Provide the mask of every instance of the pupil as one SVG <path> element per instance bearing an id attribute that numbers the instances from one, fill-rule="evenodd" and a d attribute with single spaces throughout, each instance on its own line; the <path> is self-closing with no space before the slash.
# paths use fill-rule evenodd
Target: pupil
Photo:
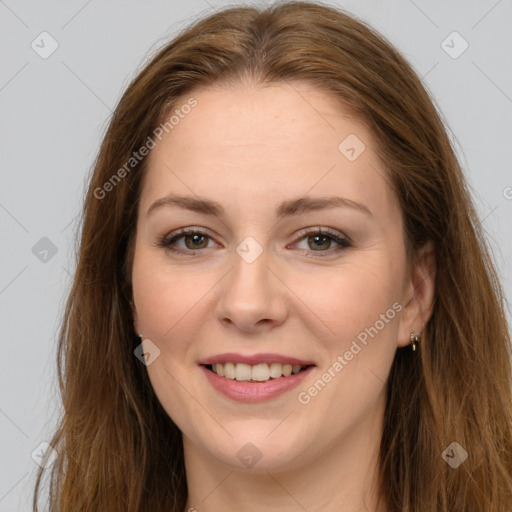
<path id="1" fill-rule="evenodd" d="M 318 248 L 329 248 L 330 242 L 330 238 L 324 235 L 313 235 L 315 236 L 310 236 L 309 239 L 313 238 L 315 245 L 320 240 L 322 239 L 327 242 L 326 243 L 318 245 L 315 246 Z"/>
<path id="2" fill-rule="evenodd" d="M 190 235 L 186 237 L 186 240 L 189 241 L 192 239 L 192 245 L 195 246 L 191 248 L 198 248 L 198 247 L 201 242 L 201 241 L 205 239 L 205 236 L 200 234 L 193 234 L 195 235 Z"/>

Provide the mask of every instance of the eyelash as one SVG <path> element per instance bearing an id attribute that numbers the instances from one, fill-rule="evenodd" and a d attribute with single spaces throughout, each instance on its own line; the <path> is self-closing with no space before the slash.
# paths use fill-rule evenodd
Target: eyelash
<path id="1" fill-rule="evenodd" d="M 198 252 L 205 250 L 203 248 L 196 251 L 190 250 L 185 250 L 173 248 L 172 244 L 186 235 L 192 235 L 196 234 L 205 236 L 212 239 L 208 232 L 202 230 L 197 228 L 184 228 L 171 235 L 167 235 L 159 239 L 158 246 L 175 253 L 193 257 Z M 339 247 L 333 251 L 332 250 L 322 251 L 307 251 L 305 252 L 322 253 L 317 256 L 321 258 L 340 252 L 345 249 L 352 246 L 350 238 L 341 236 L 336 232 L 328 228 L 317 228 L 302 233 L 298 241 L 301 241 L 311 235 L 317 235 L 326 236 L 339 245 Z"/>

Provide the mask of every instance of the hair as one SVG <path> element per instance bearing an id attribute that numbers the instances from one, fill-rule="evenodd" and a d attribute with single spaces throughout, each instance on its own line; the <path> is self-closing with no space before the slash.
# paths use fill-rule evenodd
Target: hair
<path id="1" fill-rule="evenodd" d="M 178 103 L 201 87 L 236 84 L 247 78 L 260 85 L 302 81 L 336 97 L 370 129 L 376 140 L 376 150 L 387 171 L 388 181 L 401 207 L 409 262 L 428 240 L 435 246 L 436 263 L 434 305 L 418 351 L 397 349 L 387 384 L 387 400 L 379 457 L 381 491 L 392 512 L 486 511 L 501 512 L 512 510 L 512 393 L 511 342 L 504 307 L 504 295 L 471 196 L 442 120 L 430 96 L 410 65 L 387 40 L 363 22 L 337 9 L 319 3 L 287 2 L 261 8 L 245 7 L 228 8 L 195 22 L 159 50 L 130 84 L 113 113 L 89 180 L 81 220 L 76 270 L 60 327 L 57 359 L 59 386 L 64 409 L 50 444 L 59 452 L 50 472 L 49 501 L 51 512 L 180 511 L 186 506 L 187 490 L 181 432 L 160 404 L 152 388 L 145 368 L 132 353 L 140 341 L 133 331 L 131 272 L 137 211 L 147 159 L 140 159 L 100 199 L 98 191 L 134 156 Z M 467 461 L 453 470 L 440 454 L 455 440 L 468 452 Z M 38 471 L 32 507 L 36 512 L 44 469 Z"/>

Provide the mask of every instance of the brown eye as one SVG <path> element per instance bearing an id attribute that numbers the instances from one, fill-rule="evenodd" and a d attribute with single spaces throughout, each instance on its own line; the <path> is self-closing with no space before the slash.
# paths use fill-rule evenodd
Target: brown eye
<path id="1" fill-rule="evenodd" d="M 320 228 L 303 232 L 301 237 L 295 245 L 306 253 L 306 256 L 312 256 L 315 252 L 314 256 L 322 257 L 323 256 L 331 256 L 342 251 L 347 248 L 352 246 L 351 240 L 347 236 L 340 232 L 332 230 L 329 228 Z"/>
<path id="2" fill-rule="evenodd" d="M 197 249 L 202 249 L 207 247 L 208 243 L 208 236 L 200 233 L 195 234 L 182 236 L 185 241 L 185 245 L 187 248 L 192 250 Z"/>
<path id="3" fill-rule="evenodd" d="M 184 229 L 164 237 L 160 240 L 158 245 L 172 252 L 188 255 L 193 255 L 205 249 L 213 247 L 212 245 L 208 246 L 210 242 L 214 243 L 214 241 L 208 233 L 195 228 Z"/>
<path id="4" fill-rule="evenodd" d="M 322 234 L 312 235 L 308 236 L 308 244 L 311 249 L 316 250 L 329 249 L 331 245 L 332 239 L 330 236 Z"/>

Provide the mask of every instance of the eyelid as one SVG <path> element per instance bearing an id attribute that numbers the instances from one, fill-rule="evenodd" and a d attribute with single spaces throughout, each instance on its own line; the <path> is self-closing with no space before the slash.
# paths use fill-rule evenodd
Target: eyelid
<path id="1" fill-rule="evenodd" d="M 302 249 L 299 249 L 309 257 L 323 258 L 327 258 L 330 256 L 335 256 L 346 249 L 353 246 L 352 241 L 349 237 L 342 232 L 331 228 L 319 226 L 311 226 L 300 231 L 296 236 L 296 241 L 291 244 L 293 246 L 303 241 L 308 236 L 321 235 L 325 235 L 338 246 L 324 251 L 318 251 Z"/>
<path id="2" fill-rule="evenodd" d="M 352 243 L 351 238 L 343 232 L 332 228 L 319 226 L 317 225 L 301 229 L 295 236 L 300 240 L 305 236 L 309 234 L 317 234 L 328 235 L 334 238 L 338 238 L 350 243 Z"/>
<path id="3" fill-rule="evenodd" d="M 198 252 L 204 251 L 204 249 L 198 249 L 197 251 L 191 250 L 175 249 L 171 248 L 171 242 L 176 243 L 174 242 L 190 234 L 200 234 L 207 237 L 216 243 L 215 237 L 209 229 L 197 226 L 189 226 L 187 227 L 178 229 L 160 238 L 157 245 L 177 254 L 195 255 Z"/>

